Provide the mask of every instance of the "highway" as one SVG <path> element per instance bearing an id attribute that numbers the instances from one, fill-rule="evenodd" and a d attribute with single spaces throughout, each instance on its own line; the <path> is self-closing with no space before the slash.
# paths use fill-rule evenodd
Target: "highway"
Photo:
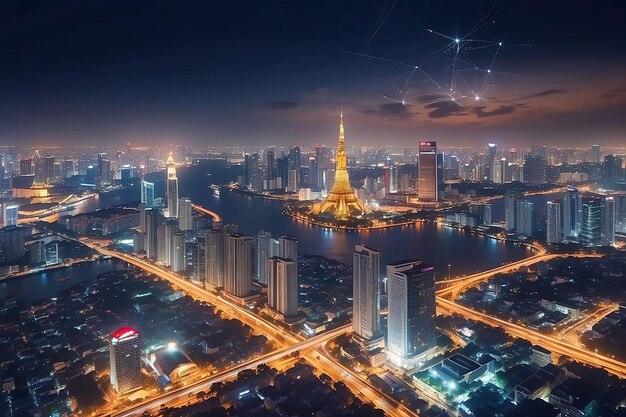
<path id="1" fill-rule="evenodd" d="M 547 254 L 542 252 L 527 258 L 479 273 L 464 277 L 447 280 L 440 280 L 435 283 L 442 288 L 437 290 L 437 295 L 441 297 L 447 297 L 453 300 L 456 299 L 461 292 L 468 287 L 473 286 L 481 282 L 487 281 L 497 274 L 512 272 L 520 268 L 530 266 L 539 262 L 546 262 L 554 259 L 570 257 L 584 258 L 601 257 L 601 255 L 591 254 L 582 254 L 578 253 L 570 254 Z"/>
<path id="2" fill-rule="evenodd" d="M 208 215 L 212 217 L 214 222 L 221 222 L 221 218 L 218 214 L 199 205 L 193 204 L 192 203 L 192 208 L 197 211 L 204 214 Z"/>
<path id="3" fill-rule="evenodd" d="M 510 335 L 528 340 L 534 344 L 539 345 L 559 355 L 567 356 L 578 362 L 596 367 L 602 368 L 622 378 L 626 377 L 626 363 L 573 345 L 569 342 L 560 340 L 545 334 L 530 330 L 522 326 L 491 316 L 478 312 L 441 297 L 437 297 L 437 306 L 440 312 L 448 314 L 459 314 L 466 318 L 482 322 L 495 327 L 499 327 L 506 331 Z"/>
<path id="4" fill-rule="evenodd" d="M 265 355 L 261 356 L 226 370 L 212 375 L 188 385 L 149 399 L 139 404 L 128 407 L 123 410 L 112 411 L 101 414 L 101 416 L 122 417 L 128 417 L 141 414 L 159 407 L 163 404 L 188 395 L 209 389 L 213 383 L 227 380 L 236 377 L 239 372 L 248 369 L 252 369 L 262 364 L 275 361 L 284 357 L 300 351 L 313 349 L 317 347 L 322 343 L 351 331 L 351 325 L 349 324 L 321 334 L 306 340 L 282 348 Z"/>
<path id="5" fill-rule="evenodd" d="M 278 344 L 280 348 L 272 353 L 195 383 L 191 385 L 155 398 L 112 415 L 123 417 L 139 414 L 190 393 L 207 389 L 212 383 L 230 378 L 243 369 L 249 369 L 303 349 L 317 349 L 304 357 L 319 371 L 327 374 L 336 381 L 343 381 L 361 400 L 371 402 L 391 416 L 404 417 L 416 415 L 395 399 L 377 390 L 366 380 L 355 375 L 354 370 L 349 370 L 331 358 L 324 356 L 324 352 L 320 347 L 321 343 L 351 331 L 351 324 L 321 334 L 312 338 L 304 340 L 255 315 L 244 307 L 230 302 L 204 289 L 193 284 L 172 272 L 164 270 L 148 261 L 102 247 L 86 240 L 82 242 L 104 255 L 117 258 L 168 281 L 196 299 L 210 303 L 227 315 L 241 321 Z"/>

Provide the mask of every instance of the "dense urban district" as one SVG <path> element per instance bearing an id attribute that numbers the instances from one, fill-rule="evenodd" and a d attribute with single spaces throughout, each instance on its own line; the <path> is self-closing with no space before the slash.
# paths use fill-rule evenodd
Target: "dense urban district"
<path id="1" fill-rule="evenodd" d="M 530 147 L 440 148 L 435 141 L 423 141 L 410 148 L 347 146 L 342 112 L 337 147 L 198 148 L 189 146 L 101 148 L 2 148 L 0 256 L 0 345 L 1 415 L 6 416 L 297 416 L 547 416 L 626 416 L 626 188 L 625 149 Z M 518 248 L 520 256 L 491 262 L 490 269 L 458 264 L 458 248 L 444 246 L 451 230 L 465 238 L 491 242 L 497 248 Z M 402 243 L 384 242 L 387 233 L 416 233 L 433 224 L 448 267 L 421 257 L 422 247 L 410 243 L 414 257 L 396 257 Z M 324 254 L 301 251 L 301 240 L 318 238 L 321 230 L 332 249 Z M 295 234 L 286 233 L 254 210 L 261 205 L 288 221 Z M 338 254 L 347 245 L 343 238 L 356 235 L 358 242 L 347 249 L 351 264 Z M 228 197 L 240 207 L 220 210 L 220 201 Z M 251 219 L 261 226 L 251 232 Z M 92 277 L 85 271 L 100 268 Z"/>

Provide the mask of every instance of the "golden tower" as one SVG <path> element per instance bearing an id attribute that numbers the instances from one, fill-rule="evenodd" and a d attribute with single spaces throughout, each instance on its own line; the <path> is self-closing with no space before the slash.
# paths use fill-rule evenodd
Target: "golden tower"
<path id="1" fill-rule="evenodd" d="M 349 176 L 347 170 L 346 156 L 344 138 L 343 112 L 341 110 L 340 118 L 339 138 L 336 159 L 335 181 L 332 189 L 326 199 L 322 202 L 315 204 L 312 209 L 312 214 L 319 214 L 328 213 L 333 214 L 336 219 L 346 219 L 353 215 L 361 215 L 366 213 L 365 206 L 354 194 L 349 181 Z"/>

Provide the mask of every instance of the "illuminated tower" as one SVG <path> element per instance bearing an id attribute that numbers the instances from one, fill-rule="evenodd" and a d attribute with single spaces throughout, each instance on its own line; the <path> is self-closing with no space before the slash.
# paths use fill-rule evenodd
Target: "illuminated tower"
<path id="1" fill-rule="evenodd" d="M 166 184 L 166 199 L 169 217 L 174 218 L 178 218 L 178 206 L 179 202 L 178 193 L 178 180 L 176 172 L 176 168 L 171 151 L 166 162 L 167 179 Z"/>
<path id="2" fill-rule="evenodd" d="M 295 261 L 291 259 L 286 259 L 274 256 L 267 261 L 268 267 L 268 306 L 272 309 L 279 312 L 286 318 L 296 317 L 298 313 L 298 288 L 297 265 Z"/>
<path id="3" fill-rule="evenodd" d="M 546 241 L 550 244 L 561 243 L 561 235 L 562 237 L 561 228 L 561 206 L 559 202 L 555 201 L 548 201 L 547 204 L 547 226 Z"/>
<path id="4" fill-rule="evenodd" d="M 366 210 L 362 202 L 355 196 L 351 187 L 347 170 L 347 158 L 345 150 L 344 135 L 343 114 L 341 111 L 340 118 L 340 126 L 338 146 L 336 157 L 335 181 L 331 191 L 325 201 L 314 205 L 312 212 L 315 214 L 330 213 L 339 219 L 346 219 L 351 215 L 355 214 L 360 215 L 365 214 Z"/>
<path id="5" fill-rule="evenodd" d="M 109 345 L 110 355 L 110 380 L 113 387 L 120 395 L 140 387 L 141 383 L 141 362 L 140 337 L 139 333 L 136 329 L 129 327 L 124 327 L 114 332 Z"/>
<path id="6" fill-rule="evenodd" d="M 437 173 L 437 149 L 435 141 L 423 141 L 419 143 L 417 179 L 418 185 L 417 189 L 418 195 L 418 199 L 422 201 L 438 201 L 438 185 L 439 181 Z"/>

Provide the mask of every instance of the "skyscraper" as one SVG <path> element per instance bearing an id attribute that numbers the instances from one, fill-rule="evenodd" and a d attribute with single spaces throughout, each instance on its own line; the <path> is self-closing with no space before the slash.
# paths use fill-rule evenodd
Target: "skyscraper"
<path id="1" fill-rule="evenodd" d="M 561 243 L 562 230 L 561 223 L 561 206 L 559 202 L 555 201 L 547 201 L 547 218 L 546 239 L 547 243 L 554 244 Z"/>
<path id="2" fill-rule="evenodd" d="M 47 184 L 50 184 L 53 180 L 55 176 L 54 173 L 55 161 L 55 157 L 53 156 L 46 156 L 43 160 L 43 182 Z"/>
<path id="3" fill-rule="evenodd" d="M 72 177 L 76 172 L 75 165 L 75 161 L 71 159 L 67 159 L 62 161 L 62 178 L 65 179 Z"/>
<path id="4" fill-rule="evenodd" d="M 225 262 L 224 255 L 225 237 L 223 229 L 208 229 L 205 233 L 205 244 L 206 280 L 207 284 L 214 288 L 220 288 L 224 286 L 224 266 Z"/>
<path id="5" fill-rule="evenodd" d="M 600 161 L 600 146 L 598 145 L 592 145 L 591 150 L 591 158 L 592 162 L 599 163 Z"/>
<path id="6" fill-rule="evenodd" d="M 580 220 L 579 215 L 579 194 L 577 188 L 568 187 L 565 194 L 563 202 L 563 237 L 570 238 L 578 236 Z"/>
<path id="7" fill-rule="evenodd" d="M 195 280 L 202 282 L 206 282 L 206 255 L 205 238 L 200 236 L 193 245 L 193 276 Z"/>
<path id="8" fill-rule="evenodd" d="M 604 203 L 604 209 L 602 219 L 602 224 L 603 244 L 614 246 L 615 244 L 615 220 L 616 218 L 615 201 L 614 197 L 606 197 Z"/>
<path id="9" fill-rule="evenodd" d="M 171 267 L 174 272 L 181 272 L 185 271 L 187 266 L 186 257 L 186 248 L 185 233 L 181 231 L 175 231 L 171 237 Z"/>
<path id="10" fill-rule="evenodd" d="M 158 256 L 158 230 L 159 220 L 160 214 L 158 209 L 154 208 L 146 208 L 145 211 L 145 239 L 144 243 L 145 245 L 146 257 L 150 259 L 156 259 Z"/>
<path id="11" fill-rule="evenodd" d="M 155 192 L 155 188 L 154 183 L 141 179 L 141 203 L 145 204 L 146 208 L 150 208 L 154 207 Z"/>
<path id="12" fill-rule="evenodd" d="M 176 166 L 171 151 L 166 162 L 166 201 L 168 212 L 168 217 L 175 218 L 179 218 L 178 207 L 179 198 L 178 193 L 178 180 L 176 170 Z"/>
<path id="13" fill-rule="evenodd" d="M 99 189 L 107 186 L 110 184 L 111 176 L 111 162 L 109 159 L 105 158 L 106 154 L 104 153 L 98 153 L 98 163 L 96 181 L 96 185 Z"/>
<path id="14" fill-rule="evenodd" d="M 415 366 L 416 359 L 421 359 L 421 354 L 425 353 L 434 346 L 435 320 L 436 313 L 434 267 L 417 260 L 411 260 L 392 263 L 387 265 L 388 321 L 388 336 L 387 340 L 388 360 L 399 366 L 410 368 Z"/>
<path id="15" fill-rule="evenodd" d="M 516 211 L 516 232 L 521 235 L 528 236 L 532 236 L 533 232 L 533 203 L 526 200 L 521 200 L 517 202 Z"/>
<path id="16" fill-rule="evenodd" d="M 19 208 L 16 204 L 8 202 L 2 205 L 3 207 L 3 223 L 5 227 L 8 226 L 17 225 L 19 216 Z"/>
<path id="17" fill-rule="evenodd" d="M 232 233 L 227 237 L 225 249 L 224 288 L 226 292 L 237 297 L 242 298 L 249 296 L 251 293 L 252 271 L 252 252 L 253 240 L 251 236 L 236 233 Z"/>
<path id="18" fill-rule="evenodd" d="M 353 255 L 353 327 L 354 337 L 356 341 L 366 348 L 378 339 L 378 344 L 382 338 L 380 330 L 380 316 L 381 252 L 361 244 L 356 246 Z"/>
<path id="19" fill-rule="evenodd" d="M 493 143 L 488 144 L 487 154 L 486 167 L 485 172 L 485 176 L 488 181 L 493 181 L 493 168 L 496 163 L 497 145 Z"/>
<path id="20" fill-rule="evenodd" d="M 179 204 L 178 208 L 179 214 L 179 227 L 181 231 L 189 231 L 193 229 L 192 201 L 188 198 L 184 197 L 179 199 Z"/>
<path id="21" fill-rule="evenodd" d="M 602 199 L 598 197 L 582 197 L 582 205 L 581 228 L 579 234 L 580 240 L 585 244 L 591 246 L 596 246 L 601 245 L 602 235 L 602 213 L 603 205 Z"/>
<path id="22" fill-rule="evenodd" d="M 505 231 L 516 231 L 516 215 L 518 196 L 514 193 L 507 193 L 505 196 L 505 202 L 504 200 L 505 208 Z"/>
<path id="23" fill-rule="evenodd" d="M 419 143 L 419 147 L 417 171 L 417 184 L 418 199 L 422 201 L 438 201 L 438 185 L 439 181 L 437 173 L 437 149 L 435 141 L 423 141 Z"/>
<path id="24" fill-rule="evenodd" d="M 33 175 L 34 173 L 33 164 L 33 160 L 34 159 L 25 157 L 20 160 L 20 175 Z"/>
<path id="25" fill-rule="evenodd" d="M 264 284 L 268 284 L 268 260 L 274 256 L 279 256 L 279 252 L 278 248 L 279 244 L 278 240 L 272 238 L 271 233 L 262 229 L 257 235 L 256 244 L 256 276 L 258 281 Z"/>
<path id="26" fill-rule="evenodd" d="M 113 333 L 109 344 L 110 358 L 110 380 L 113 387 L 119 394 L 124 394 L 141 386 L 141 360 L 140 337 L 139 331 L 130 327 L 125 327 L 119 329 Z"/>
<path id="27" fill-rule="evenodd" d="M 268 307 L 278 312 L 286 318 L 292 318 L 297 316 L 298 312 L 298 279 L 296 269 L 296 262 L 290 259 L 286 259 L 274 256 L 268 259 Z"/>
<path id="28" fill-rule="evenodd" d="M 525 158 L 523 170 L 524 179 L 524 183 L 530 185 L 540 185 L 546 183 L 546 162 L 543 156 L 539 155 L 527 155 Z"/>

